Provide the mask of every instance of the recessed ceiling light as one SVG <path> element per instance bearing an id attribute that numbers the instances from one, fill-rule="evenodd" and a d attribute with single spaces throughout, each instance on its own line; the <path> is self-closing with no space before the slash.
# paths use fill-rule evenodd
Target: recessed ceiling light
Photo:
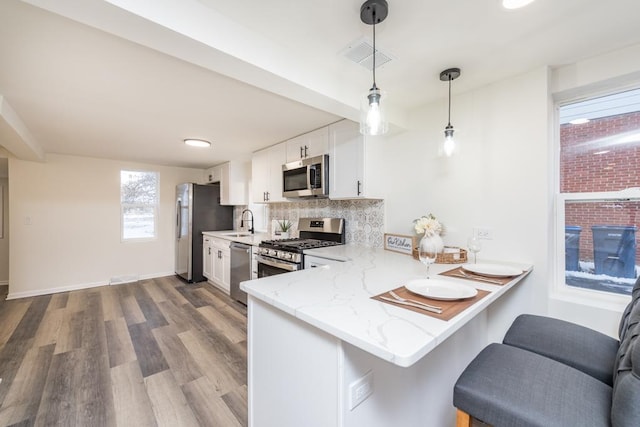
<path id="1" fill-rule="evenodd" d="M 503 0 L 502 2 L 503 6 L 507 9 L 517 9 L 525 6 L 529 4 L 535 0 Z"/>
<path id="2" fill-rule="evenodd" d="M 584 124 L 589 122 L 591 121 L 587 118 L 579 118 L 569 121 L 569 123 L 573 125 Z"/>
<path id="3" fill-rule="evenodd" d="M 211 146 L 211 143 L 208 141 L 200 139 L 184 139 L 184 143 L 189 146 L 207 148 Z"/>

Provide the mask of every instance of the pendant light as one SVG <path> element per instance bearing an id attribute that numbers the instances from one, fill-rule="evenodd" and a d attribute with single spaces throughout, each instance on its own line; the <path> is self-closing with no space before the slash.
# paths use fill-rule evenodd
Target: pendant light
<path id="1" fill-rule="evenodd" d="M 373 84 L 362 104 L 361 109 L 360 132 L 366 135 L 379 135 L 388 132 L 388 125 L 381 100 L 383 97 L 383 92 L 377 87 L 375 79 L 376 58 L 376 43 L 375 26 L 386 18 L 388 14 L 388 5 L 386 0 L 367 0 L 361 5 L 360 16 L 363 23 L 373 26 Z"/>
<path id="2" fill-rule="evenodd" d="M 453 136 L 454 132 L 454 128 L 451 124 L 451 82 L 460 76 L 461 72 L 459 68 L 452 68 L 445 70 L 440 73 L 440 81 L 448 81 L 449 88 L 448 97 L 448 123 L 444 130 L 445 138 L 443 149 L 444 152 L 447 157 L 450 157 L 453 153 L 455 149 L 455 141 Z"/>

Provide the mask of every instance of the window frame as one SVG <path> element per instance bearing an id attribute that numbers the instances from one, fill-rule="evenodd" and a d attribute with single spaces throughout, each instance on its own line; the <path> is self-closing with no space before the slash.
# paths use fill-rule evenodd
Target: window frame
<path id="1" fill-rule="evenodd" d="M 160 204 L 160 172 L 152 170 L 128 169 L 120 169 L 120 186 L 119 190 L 120 204 L 120 237 L 121 243 L 133 243 L 154 241 L 158 239 L 159 208 Z M 155 174 L 156 194 L 157 195 L 155 204 L 137 203 L 123 203 L 122 198 L 122 172 L 135 173 Z M 140 207 L 146 208 L 149 207 L 153 208 L 154 226 L 153 237 L 141 237 L 127 238 L 124 236 L 125 226 L 125 208 L 135 208 Z"/>
<path id="2" fill-rule="evenodd" d="M 571 296 L 580 299 L 585 299 L 587 303 L 591 304 L 595 303 L 597 298 L 598 306 L 613 304 L 618 305 L 622 302 L 628 302 L 628 295 L 620 294 L 598 290 L 579 288 L 567 285 L 565 279 L 565 201 L 640 201 L 640 188 L 630 188 L 624 190 L 613 192 L 557 193 L 555 206 L 555 245 L 554 250 L 555 270 L 554 290 L 557 295 Z"/>
<path id="3" fill-rule="evenodd" d="M 552 119 L 553 127 L 553 160 L 554 164 L 553 201 L 553 218 L 552 229 L 553 234 L 550 260 L 551 264 L 550 298 L 582 305 L 616 311 L 620 311 L 628 302 L 630 296 L 621 294 L 599 290 L 574 287 L 566 284 L 565 275 L 566 270 L 565 259 L 565 202 L 572 201 L 640 200 L 640 188 L 629 188 L 617 191 L 597 192 L 582 192 L 564 193 L 560 192 L 561 178 L 561 150 L 560 111 L 561 107 L 589 99 L 601 97 L 640 88 L 636 85 L 630 86 L 609 87 L 588 93 L 583 93 L 575 97 L 555 100 Z"/>

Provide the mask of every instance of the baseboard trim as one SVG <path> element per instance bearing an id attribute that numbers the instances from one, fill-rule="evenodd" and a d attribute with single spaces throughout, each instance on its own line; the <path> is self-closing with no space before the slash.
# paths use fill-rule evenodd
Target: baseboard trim
<path id="1" fill-rule="evenodd" d="M 9 287 L 9 293 L 7 296 L 6 300 L 25 298 L 71 291 L 87 289 L 103 286 L 111 285 L 109 280 L 104 281 L 89 283 L 53 288 L 20 292 L 11 292 L 11 287 Z M 140 280 L 144 280 L 174 275 L 175 273 L 172 272 L 168 273 L 159 273 L 138 276 Z M 123 283 L 117 283 L 116 285 L 125 284 Z"/>
<path id="2" fill-rule="evenodd" d="M 9 281 L 7 280 L 5 281 L 0 281 L 0 286 L 4 286 L 9 285 Z"/>
<path id="3" fill-rule="evenodd" d="M 6 299 L 8 300 L 31 297 L 78 290 L 86 289 L 108 285 L 107 281 L 102 282 L 98 282 L 81 284 L 61 287 L 44 289 L 20 292 L 9 292 Z"/>

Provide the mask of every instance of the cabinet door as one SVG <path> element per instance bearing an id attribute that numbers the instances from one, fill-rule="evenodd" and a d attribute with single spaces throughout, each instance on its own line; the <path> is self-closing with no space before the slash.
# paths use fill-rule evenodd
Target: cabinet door
<path id="1" fill-rule="evenodd" d="M 205 172 L 205 182 L 208 183 L 213 183 L 220 182 L 221 180 L 221 168 L 220 166 L 216 166 L 208 169 Z"/>
<path id="2" fill-rule="evenodd" d="M 211 239 L 207 237 L 204 237 L 203 242 L 203 276 L 208 279 L 212 279 L 212 260 L 213 260 L 211 244 Z"/>
<path id="3" fill-rule="evenodd" d="M 305 139 L 303 134 L 299 136 L 286 141 L 286 162 L 290 162 L 294 161 L 299 160 L 305 157 Z"/>
<path id="4" fill-rule="evenodd" d="M 330 164 L 330 198 L 335 199 L 364 197 L 364 184 L 363 179 L 364 157 L 364 138 L 359 132 L 358 124 L 347 120 L 344 120 L 329 126 L 329 132 L 330 154 L 329 160 Z"/>
<path id="5" fill-rule="evenodd" d="M 221 277 L 221 284 L 226 291 L 230 293 L 230 250 L 227 246 L 227 248 L 222 250 L 221 253 L 222 272 Z"/>
<path id="6" fill-rule="evenodd" d="M 306 157 L 313 157 L 329 153 L 329 127 L 324 127 L 304 135 L 305 139 L 305 151 Z"/>
<path id="7" fill-rule="evenodd" d="M 252 201 L 255 203 L 265 203 L 267 200 L 267 194 L 269 183 L 269 174 L 270 170 L 269 157 L 269 149 L 254 152 L 252 156 Z"/>
<path id="8" fill-rule="evenodd" d="M 223 286 L 224 268 L 223 258 L 222 253 L 223 249 L 215 245 L 212 249 L 214 253 L 213 266 L 213 280 L 218 286 Z"/>
<path id="9" fill-rule="evenodd" d="M 290 140 L 286 141 L 286 153 L 287 163 L 309 157 L 314 157 L 320 155 L 329 153 L 329 130 L 327 126 L 305 134 L 304 134 Z"/>
<path id="10" fill-rule="evenodd" d="M 222 165 L 221 196 L 221 204 L 226 205 L 248 205 L 248 194 L 249 168 L 250 166 L 248 162 L 236 161 L 232 161 Z"/>
<path id="11" fill-rule="evenodd" d="M 269 182 L 267 188 L 267 202 L 282 202 L 287 200 L 283 197 L 282 168 L 283 165 L 286 161 L 286 143 L 281 143 L 269 148 Z"/>

